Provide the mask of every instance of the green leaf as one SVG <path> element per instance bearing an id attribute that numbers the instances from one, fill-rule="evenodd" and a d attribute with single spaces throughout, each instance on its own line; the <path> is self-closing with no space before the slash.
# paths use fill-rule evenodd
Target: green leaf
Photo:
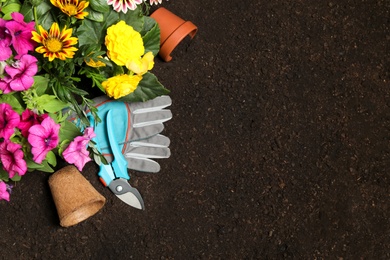
<path id="1" fill-rule="evenodd" d="M 19 12 L 21 7 L 22 6 L 18 3 L 9 3 L 1 9 L 1 12 L 5 14 L 3 17 L 3 19 L 8 20 L 10 20 L 12 12 Z"/>
<path id="2" fill-rule="evenodd" d="M 61 101 L 57 99 L 57 97 L 53 95 L 49 95 L 45 94 L 44 95 L 37 97 L 36 98 L 36 103 L 37 103 L 39 108 L 44 110 L 50 113 L 55 113 L 67 107 L 67 103 Z"/>
<path id="3" fill-rule="evenodd" d="M 57 162 L 55 153 L 53 151 L 49 151 L 46 156 L 46 159 L 48 163 L 54 167 L 56 166 Z"/>
<path id="4" fill-rule="evenodd" d="M 143 78 L 134 92 L 118 100 L 128 102 L 133 102 L 146 101 L 155 98 L 155 97 L 168 94 L 170 92 L 168 89 L 164 88 L 162 84 L 160 83 L 155 75 L 149 72 L 147 72 L 147 73 L 143 75 Z"/>
<path id="5" fill-rule="evenodd" d="M 51 173 L 54 172 L 53 168 L 50 166 L 46 160 L 44 160 L 41 165 L 42 167 L 38 169 L 40 171 L 47 172 Z"/>
<path id="6" fill-rule="evenodd" d="M 95 154 L 93 154 L 93 159 L 97 165 L 100 165 L 102 163 L 99 155 Z"/>
<path id="7" fill-rule="evenodd" d="M 48 86 L 49 80 L 48 78 L 41 76 L 34 76 L 34 87 L 38 95 L 43 95 L 45 92 Z"/>
<path id="8" fill-rule="evenodd" d="M 104 17 L 103 13 L 93 10 L 93 9 L 89 7 L 85 10 L 88 12 L 87 20 L 90 20 L 98 22 L 102 22 L 104 21 Z"/>
<path id="9" fill-rule="evenodd" d="M 33 9 L 31 4 L 30 1 L 24 1 L 21 7 L 20 12 L 21 13 L 24 15 L 24 20 L 25 22 L 29 22 L 33 20 L 34 19 L 33 14 Z"/>
<path id="10" fill-rule="evenodd" d="M 86 18 L 80 26 L 76 34 L 77 34 L 79 42 L 79 46 L 88 45 L 97 45 L 99 46 L 103 44 L 107 28 L 119 20 L 118 14 L 114 10 L 110 10 L 110 11 L 104 14 L 103 22 L 95 22 Z"/>
<path id="11" fill-rule="evenodd" d="M 2 180 L 8 182 L 9 180 L 9 176 L 8 172 L 6 172 L 1 166 L 0 169 L 0 180 Z"/>
<path id="12" fill-rule="evenodd" d="M 144 35 L 152 29 L 153 29 L 153 27 L 157 24 L 156 20 L 148 16 L 144 17 L 144 22 L 143 27 L 141 32 L 140 30 L 141 35 Z"/>
<path id="13" fill-rule="evenodd" d="M 15 93 L 11 93 L 9 94 L 4 94 L 0 95 L 0 103 L 9 103 L 7 104 L 11 105 L 12 109 L 16 111 L 17 113 L 21 114 L 24 110 L 24 109 L 18 99 L 15 95 L 17 94 Z"/>
<path id="14" fill-rule="evenodd" d="M 55 20 L 53 16 L 50 11 L 52 10 L 52 5 L 47 2 L 49 1 L 42 1 L 36 8 L 37 12 L 38 22 L 41 26 L 47 30 L 49 30 L 51 26 Z"/>
<path id="15" fill-rule="evenodd" d="M 119 14 L 119 20 L 122 20 L 126 22 L 126 24 L 127 24 L 133 27 L 133 29 L 139 32 L 141 31 L 144 25 L 144 18 L 145 18 L 142 13 L 142 11 L 140 7 L 137 7 L 136 9 L 130 12 L 128 12 L 125 14 L 121 12 Z"/>
<path id="16" fill-rule="evenodd" d="M 36 170 L 42 171 L 44 172 L 48 172 L 50 173 L 55 171 L 50 166 L 46 160 L 42 161 L 41 165 L 34 162 L 31 160 L 26 160 L 29 171 Z"/>
<path id="17" fill-rule="evenodd" d="M 86 19 L 85 19 L 82 24 L 79 28 L 77 32 L 79 42 L 79 46 L 88 45 L 99 45 L 100 41 L 101 41 L 102 33 L 100 30 L 94 30 L 96 23 L 90 20 Z"/>
<path id="18" fill-rule="evenodd" d="M 95 11 L 103 13 L 109 11 L 110 7 L 107 3 L 107 0 L 89 0 L 89 6 Z"/>
<path id="19" fill-rule="evenodd" d="M 53 99 L 45 104 L 42 108 L 46 111 L 50 113 L 55 113 L 59 111 L 60 111 L 68 106 L 67 104 L 63 102 L 58 100 L 59 99 Z"/>
<path id="20" fill-rule="evenodd" d="M 67 90 L 77 95 L 83 96 L 88 95 L 88 92 L 84 90 L 77 88 L 73 86 L 72 87 L 68 87 Z"/>
<path id="21" fill-rule="evenodd" d="M 63 121 L 65 122 L 61 123 L 61 127 L 60 130 L 59 135 L 61 142 L 65 141 L 66 140 L 72 140 L 76 137 L 82 134 L 78 127 L 73 123 L 68 121 Z"/>
<path id="22" fill-rule="evenodd" d="M 19 174 L 15 174 L 11 179 L 13 181 L 20 181 L 21 180 L 21 176 Z"/>
<path id="23" fill-rule="evenodd" d="M 151 18 L 149 17 L 145 17 L 145 21 L 151 22 L 149 23 L 154 25 L 150 28 L 148 32 L 147 31 L 143 37 L 143 40 L 145 49 L 145 53 L 151 51 L 155 57 L 157 55 L 160 49 L 160 29 L 156 22 Z"/>

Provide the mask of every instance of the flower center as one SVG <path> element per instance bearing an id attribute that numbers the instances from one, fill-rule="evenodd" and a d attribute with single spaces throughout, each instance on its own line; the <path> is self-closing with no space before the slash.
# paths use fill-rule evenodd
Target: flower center
<path id="1" fill-rule="evenodd" d="M 46 42 L 46 46 L 49 51 L 53 53 L 58 52 L 62 49 L 62 43 L 59 39 L 55 38 L 48 38 Z"/>
<path id="2" fill-rule="evenodd" d="M 69 16 L 73 16 L 77 14 L 77 6 L 70 4 L 68 4 L 64 6 L 63 11 L 69 15 Z"/>
<path id="3" fill-rule="evenodd" d="M 51 138 L 49 137 L 45 139 L 44 140 L 44 141 L 47 147 L 48 146 L 49 146 L 51 142 Z"/>

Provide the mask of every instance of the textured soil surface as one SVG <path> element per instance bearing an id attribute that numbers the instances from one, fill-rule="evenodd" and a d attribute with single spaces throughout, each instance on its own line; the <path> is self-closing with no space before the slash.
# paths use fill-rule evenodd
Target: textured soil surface
<path id="1" fill-rule="evenodd" d="M 167 123 L 163 134 L 171 138 L 171 158 L 159 161 L 162 168 L 159 174 L 131 173 L 131 184 L 138 189 L 144 198 L 146 209 L 141 211 L 128 206 L 119 200 L 97 180 L 97 167 L 90 162 L 82 173 L 107 200 L 105 207 L 92 217 L 71 228 L 61 228 L 47 181 L 49 174 L 37 172 L 27 174 L 14 188 L 11 202 L 0 201 L 0 259 L 390 259 L 390 172 L 390 155 L 389 0 L 351 1 L 212 1 L 208 0 L 186 1 L 172 0 L 161 5 L 197 25 L 200 30 L 193 40 L 186 39 L 172 52 L 173 60 L 168 63 L 158 60 L 153 71 L 164 85 L 171 90 L 173 119 Z"/>

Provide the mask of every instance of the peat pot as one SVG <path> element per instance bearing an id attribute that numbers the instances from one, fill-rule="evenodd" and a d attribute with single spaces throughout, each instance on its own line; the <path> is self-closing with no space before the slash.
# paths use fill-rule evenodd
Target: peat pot
<path id="1" fill-rule="evenodd" d="M 49 184 L 54 201 L 56 206 L 60 221 L 60 225 L 63 227 L 73 226 L 97 213 L 104 205 L 106 200 L 77 169 L 74 165 L 70 166 L 67 166 L 55 172 L 49 179 Z"/>

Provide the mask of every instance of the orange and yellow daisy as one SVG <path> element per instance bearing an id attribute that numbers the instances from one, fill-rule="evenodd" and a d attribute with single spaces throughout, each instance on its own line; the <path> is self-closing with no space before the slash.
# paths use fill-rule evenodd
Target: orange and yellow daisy
<path id="1" fill-rule="evenodd" d="M 72 58 L 77 50 L 73 45 L 77 44 L 78 39 L 75 37 L 71 37 L 72 33 L 72 29 L 66 29 L 66 25 L 61 32 L 57 23 L 53 23 L 48 33 L 42 26 L 39 26 L 39 33 L 32 31 L 33 37 L 31 39 L 43 45 L 38 47 L 34 50 L 39 53 L 44 54 L 44 57 L 48 57 L 49 61 L 52 61 L 56 58 L 63 60 L 66 60 L 66 58 Z"/>
<path id="2" fill-rule="evenodd" d="M 83 1 L 79 2 L 79 0 L 50 0 L 51 3 L 58 8 L 64 13 L 70 17 L 72 16 L 78 19 L 84 19 L 84 17 L 88 15 L 88 12 L 84 12 L 84 9 L 88 7 L 89 6 L 89 2 L 87 1 Z"/>

